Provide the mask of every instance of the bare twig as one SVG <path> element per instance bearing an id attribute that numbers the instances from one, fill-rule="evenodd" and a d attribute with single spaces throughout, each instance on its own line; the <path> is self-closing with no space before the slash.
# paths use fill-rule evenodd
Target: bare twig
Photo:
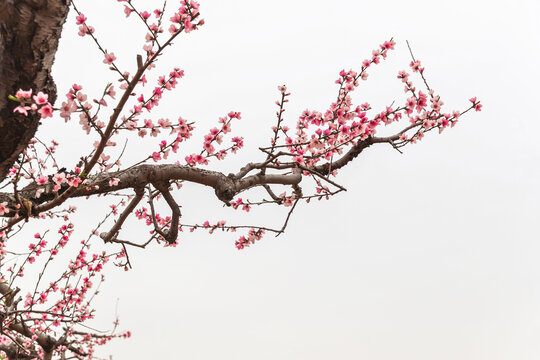
<path id="1" fill-rule="evenodd" d="M 118 233 L 126 219 L 130 215 L 141 200 L 144 194 L 144 189 L 140 188 L 135 189 L 136 195 L 124 210 L 114 225 L 109 232 L 105 233 L 101 233 L 100 236 L 104 241 L 105 243 L 110 242 L 115 239 Z"/>

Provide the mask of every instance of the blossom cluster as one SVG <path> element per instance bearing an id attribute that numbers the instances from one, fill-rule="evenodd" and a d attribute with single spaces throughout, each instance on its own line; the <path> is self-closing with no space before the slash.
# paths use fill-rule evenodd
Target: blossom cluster
<path id="1" fill-rule="evenodd" d="M 48 100 L 48 95 L 42 92 L 38 92 L 37 94 L 32 96 L 33 89 L 25 90 L 20 89 L 16 93 L 15 97 L 9 97 L 13 100 L 21 104 L 15 108 L 13 112 L 17 112 L 26 116 L 28 116 L 28 111 L 36 112 L 37 111 L 40 115 L 42 119 L 52 117 L 53 109 L 51 104 Z"/>
<path id="2" fill-rule="evenodd" d="M 398 75 L 398 79 L 405 83 L 405 91 L 411 95 L 402 106 L 387 106 L 383 111 L 369 117 L 368 112 L 371 108 L 370 104 L 353 105 L 351 94 L 359 85 L 359 79 L 367 79 L 367 69 L 374 64 L 378 64 L 380 60 L 386 58 L 388 51 L 394 49 L 395 43 L 391 40 L 385 42 L 377 49 L 372 52 L 372 58 L 364 60 L 360 72 L 342 70 L 336 82 L 340 87 L 337 101 L 332 103 L 324 113 L 317 111 L 305 110 L 297 121 L 295 134 L 291 134 L 288 128 L 280 125 L 280 129 L 285 135 L 284 144 L 277 144 L 272 138 L 271 149 L 286 147 L 293 161 L 300 166 L 306 168 L 314 167 L 322 161 L 332 162 L 336 157 L 343 155 L 345 149 L 376 135 L 378 128 L 382 125 L 386 126 L 399 121 L 404 117 L 408 118 L 410 125 L 400 132 L 398 137 L 391 140 L 397 148 L 408 143 L 414 143 L 423 138 L 425 132 L 437 128 L 441 132 L 448 126 L 454 126 L 462 113 L 458 111 L 447 113 L 442 110 L 443 102 L 440 97 L 430 88 L 427 93 L 417 90 L 407 72 L 401 70 Z M 424 69 L 419 60 L 411 61 L 410 66 L 413 72 L 419 72 L 423 78 Z M 471 98 L 472 106 L 476 111 L 480 111 L 482 106 L 475 98 Z M 281 86 L 279 90 L 283 93 Z"/>
<path id="3" fill-rule="evenodd" d="M 23 346 L 31 351 L 33 342 L 45 336 L 56 336 L 60 333 L 64 333 L 76 338 L 80 336 L 76 345 L 77 351 L 84 352 L 91 356 L 95 345 L 102 344 L 117 336 L 129 336 L 128 332 L 118 335 L 112 334 L 106 339 L 102 337 L 95 337 L 91 334 L 82 334 L 76 329 L 77 325 L 93 318 L 93 310 L 90 306 L 90 300 L 93 294 L 91 290 L 95 288 L 94 279 L 103 280 L 102 269 L 112 255 L 101 253 L 89 254 L 88 250 L 90 246 L 88 241 L 83 241 L 81 248 L 76 255 L 70 262 L 68 267 L 58 278 L 47 285 L 41 286 L 42 274 L 38 277 L 33 292 L 26 292 L 19 308 L 12 306 L 8 295 L 0 307 L 3 314 L 2 321 L 3 334 L 0 338 L 0 343 L 7 345 L 13 344 L 13 338 L 20 338 L 16 331 L 7 329 L 19 326 L 27 326 L 31 334 L 18 346 Z M 28 251 L 25 255 L 22 262 L 16 262 L 8 266 L 2 265 L 2 276 L 0 280 L 6 286 L 13 288 L 17 280 L 30 273 L 27 268 L 38 264 L 39 258 L 44 269 L 57 258 L 60 251 L 65 248 L 72 236 L 74 229 L 73 224 L 68 223 L 61 226 L 58 230 L 58 239 L 50 243 L 45 239 L 47 232 L 43 234 L 37 233 L 33 236 L 34 240 L 28 246 Z M 1 264 L 9 264 L 6 260 L 8 255 L 4 249 L 9 239 L 5 232 L 0 232 L 1 248 L 0 254 Z M 60 354 L 68 348 L 74 349 L 71 341 L 57 347 L 56 351 Z M 36 354 L 38 358 L 43 358 L 43 350 L 39 349 Z"/>
<path id="4" fill-rule="evenodd" d="M 192 154 L 185 157 L 186 163 L 191 166 L 200 165 L 207 165 L 210 157 L 215 157 L 219 160 L 223 160 L 227 155 L 229 151 L 235 153 L 244 146 L 243 137 L 234 136 L 231 140 L 232 145 L 223 149 L 216 150 L 215 144 L 221 145 L 223 141 L 223 136 L 231 131 L 231 122 L 235 119 L 241 119 L 241 113 L 232 111 L 225 117 L 219 118 L 220 128 L 215 127 L 210 130 L 208 134 L 204 136 L 203 149 L 200 154 Z"/>
<path id="5" fill-rule="evenodd" d="M 252 244 L 261 239 L 265 232 L 264 229 L 257 229 L 253 228 L 248 231 L 248 236 L 242 236 L 235 242 L 235 246 L 240 250 L 250 246 Z"/>

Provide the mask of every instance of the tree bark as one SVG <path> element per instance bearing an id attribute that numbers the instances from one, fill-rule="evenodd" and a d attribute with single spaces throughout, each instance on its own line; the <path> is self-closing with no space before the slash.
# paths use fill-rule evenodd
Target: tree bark
<path id="1" fill-rule="evenodd" d="M 13 111 L 17 103 L 8 99 L 8 95 L 15 95 L 16 91 L 20 89 L 27 90 L 32 88 L 34 92 L 41 91 L 49 95 L 49 100 L 53 105 L 56 98 L 56 87 L 51 75 L 51 69 L 58 46 L 62 28 L 68 13 L 70 0 L 0 0 L 0 181 L 5 179 L 10 169 L 35 133 L 40 123 L 40 115 L 33 115 L 26 117 Z"/>

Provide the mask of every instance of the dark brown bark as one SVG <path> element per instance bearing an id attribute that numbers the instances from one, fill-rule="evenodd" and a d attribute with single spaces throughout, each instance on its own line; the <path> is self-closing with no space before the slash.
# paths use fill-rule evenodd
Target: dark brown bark
<path id="1" fill-rule="evenodd" d="M 5 178 L 10 168 L 35 134 L 40 122 L 39 116 L 35 115 L 27 117 L 12 112 L 18 103 L 8 99 L 8 95 L 14 95 L 18 89 L 42 91 L 49 95 L 49 100 L 52 104 L 56 99 L 56 87 L 51 75 L 51 69 L 57 49 L 62 27 L 68 13 L 70 0 L 0 0 L 0 181 Z"/>

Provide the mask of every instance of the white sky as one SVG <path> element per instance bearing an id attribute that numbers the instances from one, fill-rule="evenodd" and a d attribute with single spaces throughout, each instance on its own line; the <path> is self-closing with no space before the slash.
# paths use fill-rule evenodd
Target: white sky
<path id="1" fill-rule="evenodd" d="M 395 77 L 410 61 L 404 40 L 409 40 L 432 86 L 451 110 L 467 108 L 471 96 L 479 96 L 485 111 L 465 115 L 457 126 L 439 135 L 432 133 L 418 144 L 406 147 L 403 156 L 384 145 L 371 147 L 340 175 L 340 182 L 350 190 L 328 201 L 300 205 L 285 234 L 277 238 L 270 236 L 240 253 L 234 248 L 235 234 L 208 236 L 202 233 L 184 236 L 176 249 L 153 248 L 129 253 L 135 268 L 127 273 L 113 268 L 96 303 L 100 324 L 107 328 L 114 316 L 117 299 L 122 328 L 133 331 L 131 340 L 115 342 L 101 350 L 103 357 L 113 353 L 113 359 L 268 360 L 368 359 L 373 360 L 438 360 L 455 359 L 524 360 L 540 358 L 540 245 L 538 231 L 540 189 L 540 152 L 537 137 L 540 127 L 536 108 L 540 78 L 540 3 L 534 0 L 499 1 L 469 0 L 437 1 L 201 0 L 201 11 L 207 25 L 183 39 L 165 54 L 155 75 L 179 66 L 187 72 L 178 89 L 166 99 L 156 116 L 182 117 L 197 121 L 199 132 L 192 142 L 199 147 L 201 135 L 230 110 L 242 111 L 243 117 L 232 129 L 246 138 L 246 149 L 235 158 L 218 166 L 226 172 L 237 170 L 244 162 L 263 158 L 256 146 L 267 143 L 274 120 L 277 85 L 286 84 L 292 93 L 286 113 L 291 128 L 304 108 L 324 111 L 336 96 L 335 80 L 340 69 L 356 69 L 381 42 L 393 36 L 398 45 L 386 61 L 369 71 L 370 77 L 355 93 L 356 104 L 368 101 L 377 108 L 403 99 L 402 84 Z M 91 42 L 77 37 L 72 13 L 63 35 L 54 72 L 61 95 L 74 81 L 97 94 L 112 78 Z M 133 69 L 145 34 L 134 20 L 123 22 L 122 6 L 114 1 L 76 2 L 108 50 L 114 51 L 123 67 Z M 186 221 L 218 220 L 232 217 L 209 190 L 194 185 L 178 195 Z M 57 125 L 42 128 L 43 132 L 52 132 L 67 147 L 79 146 L 81 151 L 69 151 L 65 158 L 71 165 L 96 139 L 80 139 L 77 123 L 65 127 L 59 118 Z M 280 226 L 287 212 L 279 208 L 253 210 L 247 221 L 235 216 L 235 221 Z M 97 222 L 104 203 L 89 205 L 77 201 L 90 228 Z M 134 225 L 123 230 L 124 237 L 137 241 L 145 229 Z M 145 155 L 148 151 L 132 147 L 127 159 Z M 150 10 L 160 6 L 160 1 L 140 1 Z"/>

